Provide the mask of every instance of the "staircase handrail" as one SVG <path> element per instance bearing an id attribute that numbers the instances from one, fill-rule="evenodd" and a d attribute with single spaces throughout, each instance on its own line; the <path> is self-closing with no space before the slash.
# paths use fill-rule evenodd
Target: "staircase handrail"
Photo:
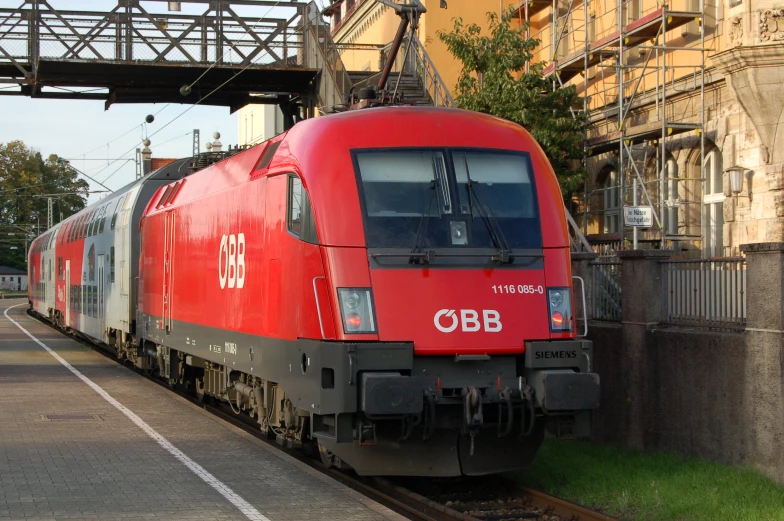
<path id="1" fill-rule="evenodd" d="M 347 92 L 352 86 L 351 80 L 343 62 L 337 46 L 331 36 L 329 25 L 323 22 L 320 12 L 315 3 L 311 2 L 308 7 L 306 13 L 318 13 L 313 17 L 309 15 L 305 17 L 305 29 L 310 33 L 323 60 L 321 68 L 321 81 L 332 81 L 341 102 L 345 101 Z M 327 100 L 320 100 L 320 103 L 327 103 Z"/>
<path id="2" fill-rule="evenodd" d="M 412 52 L 415 66 L 411 72 L 416 75 L 427 94 L 435 106 L 450 107 L 457 107 L 450 92 L 437 70 L 426 50 L 415 35 L 411 40 L 412 49 L 403 51 L 398 54 L 391 72 L 398 75 L 402 70 L 404 74 L 407 68 L 402 59 L 409 60 L 408 53 Z M 380 71 L 354 84 L 354 89 L 376 84 L 382 74 Z M 392 43 L 377 48 L 382 54 L 391 47 Z M 388 83 L 393 85 L 398 79 L 394 76 L 390 76 Z"/>
<path id="3" fill-rule="evenodd" d="M 574 219 L 564 205 L 564 210 L 569 226 L 569 236 L 573 252 L 592 252 L 593 250 Z"/>
<path id="4" fill-rule="evenodd" d="M 456 104 L 448 88 L 438 72 L 429 55 L 415 33 L 410 40 L 409 45 L 413 45 L 414 56 L 421 67 L 416 67 L 419 76 L 427 93 L 428 93 L 435 106 L 441 106 L 455 108 Z"/>

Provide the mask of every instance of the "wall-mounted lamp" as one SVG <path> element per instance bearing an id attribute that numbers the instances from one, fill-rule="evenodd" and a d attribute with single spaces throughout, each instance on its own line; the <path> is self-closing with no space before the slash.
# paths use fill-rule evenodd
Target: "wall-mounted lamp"
<path id="1" fill-rule="evenodd" d="M 440 8 L 445 9 L 447 9 L 447 4 L 446 0 L 440 0 Z"/>
<path id="2" fill-rule="evenodd" d="M 724 169 L 730 175 L 730 187 L 732 192 L 736 197 L 740 197 L 740 192 L 742 191 L 743 177 L 744 172 L 746 173 L 747 181 L 747 189 L 750 202 L 752 199 L 751 183 L 750 183 L 752 172 L 747 170 L 745 167 L 735 165 Z"/>

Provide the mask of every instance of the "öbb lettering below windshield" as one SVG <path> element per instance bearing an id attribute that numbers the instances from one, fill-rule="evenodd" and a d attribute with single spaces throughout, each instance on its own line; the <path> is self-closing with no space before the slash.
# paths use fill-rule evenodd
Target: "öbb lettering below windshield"
<path id="1" fill-rule="evenodd" d="M 382 150 L 359 150 L 354 152 L 354 162 L 360 188 L 368 248 L 399 248 L 418 249 L 441 248 L 492 248 L 506 250 L 539 249 L 543 246 L 534 178 L 530 158 L 526 153 L 479 149 L 386 149 Z"/>

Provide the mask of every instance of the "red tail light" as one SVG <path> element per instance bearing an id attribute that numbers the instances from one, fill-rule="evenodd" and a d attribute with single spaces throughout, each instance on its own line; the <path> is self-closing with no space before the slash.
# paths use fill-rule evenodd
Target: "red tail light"
<path id="1" fill-rule="evenodd" d="M 352 329 L 359 329 L 362 323 L 360 315 L 355 313 L 351 313 L 346 316 L 346 322 L 348 326 Z"/>
<path id="2" fill-rule="evenodd" d="M 561 329 L 564 323 L 564 319 L 562 314 L 559 312 L 555 312 L 552 316 L 552 322 L 555 330 L 556 329 Z"/>

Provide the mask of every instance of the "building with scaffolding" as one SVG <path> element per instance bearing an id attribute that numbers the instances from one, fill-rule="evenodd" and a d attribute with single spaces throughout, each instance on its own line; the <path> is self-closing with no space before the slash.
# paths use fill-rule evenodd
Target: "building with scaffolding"
<path id="1" fill-rule="evenodd" d="M 784 23 L 778 28 L 780 11 L 750 0 L 615 0 L 524 0 L 516 7 L 520 23 L 528 22 L 530 35 L 541 41 L 537 58 L 548 64 L 544 71 L 557 86 L 573 85 L 582 94 L 589 121 L 585 139 L 588 177 L 583 192 L 574 196 L 572 211 L 594 250 L 610 255 L 621 248 L 669 248 L 681 257 L 719 257 L 739 254 L 739 244 L 784 240 L 782 197 L 784 146 L 777 127 L 782 111 L 782 95 L 769 82 L 780 83 L 779 65 L 784 61 Z M 632 228 L 624 224 L 624 207 L 650 206 L 653 219 L 649 228 Z"/>
<path id="2" fill-rule="evenodd" d="M 779 87 L 784 78 L 784 11 L 765 0 L 487 0 L 423 0 L 428 12 L 421 17 L 415 45 L 406 45 L 394 69 L 403 97 L 415 102 L 448 106 L 461 67 L 437 36 L 439 30 L 451 30 L 454 17 L 487 28 L 486 12 L 514 8 L 516 22 L 541 42 L 535 59 L 546 63 L 544 71 L 556 87 L 573 85 L 583 97 L 583 108 L 590 117 L 585 138 L 587 180 L 584 189 L 574 195 L 569 209 L 579 230 L 593 249 L 610 256 L 620 249 L 651 248 L 671 249 L 678 258 L 737 256 L 740 243 L 784 241 L 784 129 L 779 127 L 784 99 Z M 328 26 L 315 28 L 321 53 L 340 95 L 371 82 L 378 75 L 399 22 L 392 9 L 374 0 L 332 0 L 316 23 L 328 20 Z M 626 226 L 624 216 L 626 207 L 646 207 L 652 226 L 644 228 Z M 240 131 L 251 138 L 260 133 L 249 109 L 240 113 Z M 332 107 L 325 104 L 318 109 L 325 113 Z M 577 236 L 576 245 L 587 244 Z"/>
<path id="3" fill-rule="evenodd" d="M 586 167 L 588 175 L 584 190 L 573 198 L 571 212 L 594 249 L 605 254 L 636 247 L 672 249 L 681 257 L 719 257 L 739 254 L 739 244 L 784 240 L 784 128 L 779 129 L 784 97 L 778 90 L 784 75 L 779 67 L 784 61 L 784 11 L 762 0 L 517 0 L 513 2 L 450 2 L 446 11 L 431 5 L 419 32 L 434 63 L 449 87 L 453 87 L 460 67 L 437 39 L 437 29 L 450 29 L 453 17 L 484 25 L 486 11 L 515 6 L 518 24 L 527 24 L 529 35 L 541 41 L 536 59 L 546 63 L 545 72 L 557 86 L 574 85 L 582 95 L 590 123 L 586 131 Z M 331 6 L 332 32 L 336 42 L 355 41 L 368 34 L 383 33 L 390 37 L 397 20 L 374 1 L 335 0 Z M 651 207 L 652 227 L 635 229 L 624 224 L 624 207 Z"/>

